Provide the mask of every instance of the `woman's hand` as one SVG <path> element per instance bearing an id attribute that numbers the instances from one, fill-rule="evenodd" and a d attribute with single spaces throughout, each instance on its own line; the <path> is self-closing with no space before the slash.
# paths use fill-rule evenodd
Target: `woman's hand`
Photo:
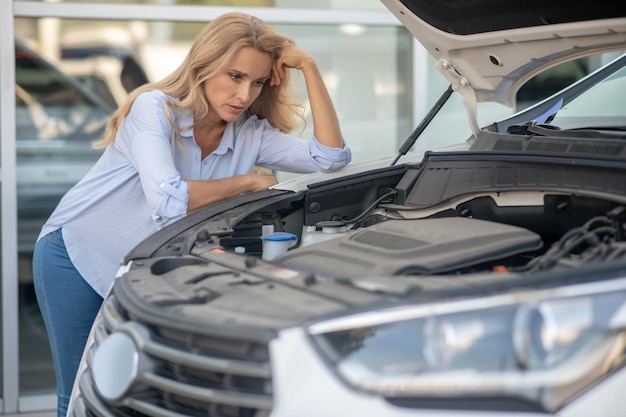
<path id="1" fill-rule="evenodd" d="M 248 175 L 252 178 L 253 182 L 252 183 L 251 192 L 264 190 L 278 183 L 276 178 L 274 175 L 256 174 L 252 173 Z"/>
<path id="2" fill-rule="evenodd" d="M 282 49 L 281 54 L 275 62 L 272 70 L 272 74 L 270 82 L 270 86 L 278 86 L 284 76 L 284 72 L 285 68 L 289 68 L 302 70 L 305 65 L 310 64 L 315 64 L 314 60 L 308 53 L 301 49 L 289 43 Z"/>

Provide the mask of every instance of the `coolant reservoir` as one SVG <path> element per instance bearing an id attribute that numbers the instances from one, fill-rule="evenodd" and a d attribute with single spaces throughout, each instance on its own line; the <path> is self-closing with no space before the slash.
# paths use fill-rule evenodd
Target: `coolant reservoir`
<path id="1" fill-rule="evenodd" d="M 325 221 L 323 222 L 319 222 L 314 226 L 305 226 L 302 234 L 301 247 L 305 247 L 317 243 L 333 239 L 344 236 L 347 230 L 345 223 L 341 221 Z"/>

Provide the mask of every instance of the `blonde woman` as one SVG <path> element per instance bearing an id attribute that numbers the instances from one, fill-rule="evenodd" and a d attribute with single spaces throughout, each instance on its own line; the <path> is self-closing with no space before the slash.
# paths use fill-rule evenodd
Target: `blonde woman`
<path id="1" fill-rule="evenodd" d="M 73 382 L 90 327 L 105 294 L 111 285 L 120 261 L 127 252 L 161 227 L 202 206 L 243 193 L 263 190 L 277 183 L 275 177 L 252 173 L 255 166 L 294 172 L 333 171 L 349 163 L 351 155 L 343 139 L 335 110 L 314 59 L 287 37 L 277 33 L 259 18 L 239 13 L 229 13 L 209 23 L 196 39 L 181 66 L 162 81 L 147 84 L 135 90 L 110 120 L 106 136 L 95 145 L 104 148 L 103 155 L 86 176 L 65 195 L 43 228 L 35 247 L 33 266 L 36 294 L 48 331 L 56 374 L 59 417 L 65 416 Z M 289 69 L 300 70 L 304 77 L 313 121 L 313 138 L 304 140 L 290 135 L 302 117 L 302 105 L 294 99 Z"/>

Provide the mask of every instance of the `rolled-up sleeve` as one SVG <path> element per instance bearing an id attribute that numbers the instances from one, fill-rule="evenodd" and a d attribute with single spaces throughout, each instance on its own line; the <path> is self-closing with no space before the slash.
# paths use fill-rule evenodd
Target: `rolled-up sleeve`
<path id="1" fill-rule="evenodd" d="M 312 159 L 321 171 L 334 171 L 347 165 L 351 160 L 351 153 L 350 148 L 346 145 L 342 148 L 333 148 L 322 144 L 313 136 L 309 143 L 309 152 Z"/>
<path id="2" fill-rule="evenodd" d="M 156 207 L 152 210 L 152 217 L 155 222 L 162 223 L 185 214 L 187 210 L 188 198 L 188 186 L 186 181 L 181 180 L 180 176 L 175 176 L 164 179 L 160 184 L 160 187 L 163 192 Z"/>

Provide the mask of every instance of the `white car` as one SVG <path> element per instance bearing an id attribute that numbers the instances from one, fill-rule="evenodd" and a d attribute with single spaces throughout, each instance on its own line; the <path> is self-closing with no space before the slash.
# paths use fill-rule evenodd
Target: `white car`
<path id="1" fill-rule="evenodd" d="M 451 86 L 398 154 L 333 173 L 302 176 L 265 191 L 240 196 L 202 208 L 152 236 L 128 254 L 94 324 L 71 398 L 69 416 L 214 416 L 218 417 L 447 416 L 623 416 L 626 409 L 626 194 L 626 54 L 619 57 L 561 91 L 506 119 L 481 128 L 476 121 L 476 104 L 485 100 L 513 106 L 516 91 L 529 79 L 553 66 L 597 54 L 626 50 L 626 3 L 606 0 L 570 2 L 383 0 L 389 8 L 437 60 L 437 66 Z M 463 96 L 473 134 L 448 147 L 424 153 L 409 152 L 420 133 L 451 93 Z M 268 257 L 268 249 L 281 239 L 289 241 Z"/>

